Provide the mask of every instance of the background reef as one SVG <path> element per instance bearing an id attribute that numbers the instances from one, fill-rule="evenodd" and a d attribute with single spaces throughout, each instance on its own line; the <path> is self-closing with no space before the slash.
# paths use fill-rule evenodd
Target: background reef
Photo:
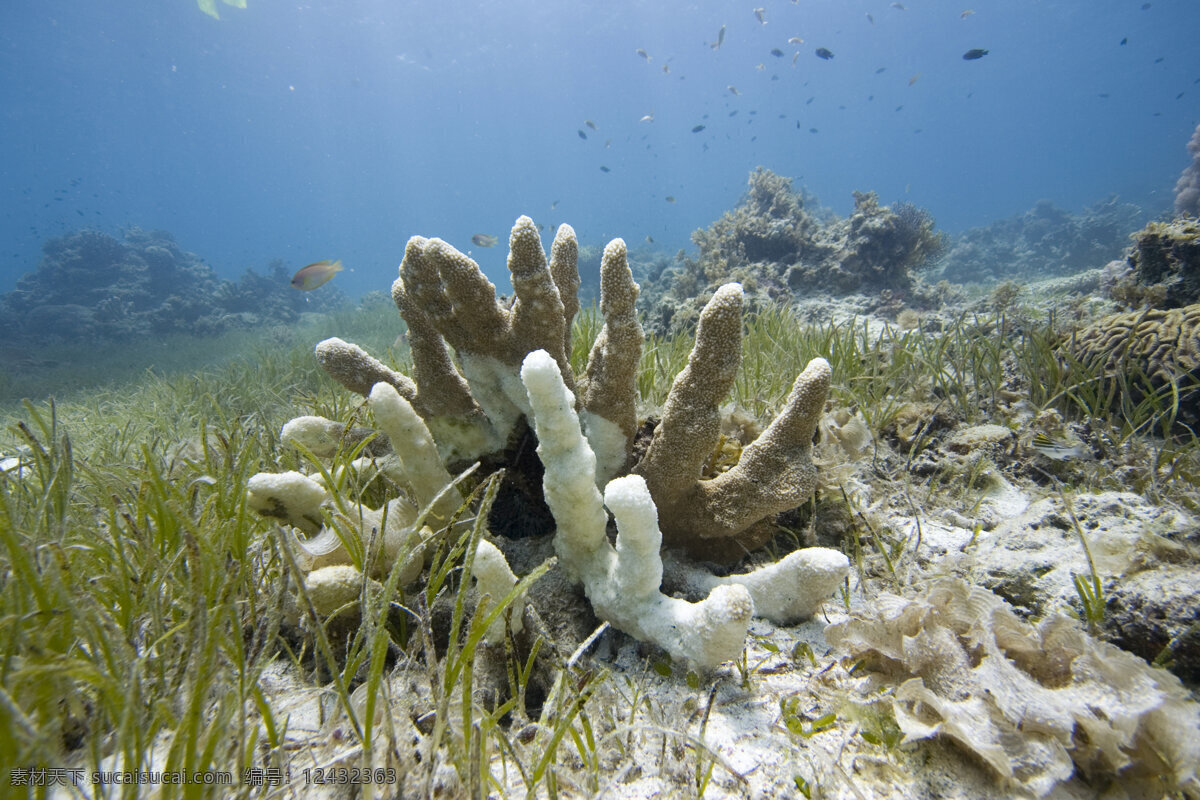
<path id="1" fill-rule="evenodd" d="M 1145 222 L 1144 212 L 1135 205 L 1120 202 L 1114 197 L 1091 206 L 1077 214 L 1061 209 L 1049 200 L 1043 200 L 1027 211 L 986 225 L 972 228 L 956 237 L 940 263 L 940 276 L 956 283 L 985 283 L 1004 280 L 1033 279 L 1068 275 L 1099 266 L 1119 256 L 1128 245 L 1129 235 Z"/>
<path id="2" fill-rule="evenodd" d="M 271 323 L 295 322 L 303 312 L 329 311 L 347 300 L 334 286 L 315 293 L 299 293 L 289 286 L 291 271 L 280 261 L 271 262 L 265 275 L 248 268 L 238 281 L 223 280 L 198 255 L 181 249 L 169 232 L 132 227 L 124 231 L 122 239 L 94 230 L 82 230 L 48 240 L 43 246 L 43 256 L 36 270 L 22 277 L 14 290 L 0 296 L 0 334 L 8 343 L 57 341 L 74 342 L 94 340 L 119 341 L 171 333 L 207 336 L 238 328 L 249 328 Z"/>
<path id="3" fill-rule="evenodd" d="M 700 253 L 694 258 L 683 255 L 676 266 L 643 286 L 643 306 L 647 311 L 650 329 L 660 332 L 685 329 L 695 324 L 701 305 L 722 282 L 737 281 L 743 284 L 750 307 L 773 302 L 789 302 L 818 293 L 842 296 L 853 293 L 893 296 L 918 292 L 915 271 L 939 257 L 949 243 L 947 235 L 937 232 L 931 214 L 906 202 L 882 207 L 875 192 L 854 192 L 855 211 L 844 219 L 818 206 L 813 196 L 792 190 L 792 180 L 760 166 L 749 175 L 748 188 L 739 205 L 705 228 L 692 233 Z"/>

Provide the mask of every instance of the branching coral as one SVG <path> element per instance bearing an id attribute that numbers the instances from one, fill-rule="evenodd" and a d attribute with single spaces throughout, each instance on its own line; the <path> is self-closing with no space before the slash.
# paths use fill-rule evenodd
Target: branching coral
<path id="1" fill-rule="evenodd" d="M 781 621 L 808 616 L 845 576 L 849 563 L 837 551 L 804 550 L 751 575 L 691 582 L 712 594 L 698 606 L 661 595 L 660 542 L 709 558 L 733 560 L 766 541 L 774 514 L 801 504 L 813 491 L 816 477 L 809 450 L 831 377 L 827 362 L 816 358 L 797 379 L 785 409 L 728 471 L 704 480 L 700 468 L 720 436 L 719 406 L 735 378 L 741 355 L 741 287 L 723 285 L 705 309 L 688 366 L 677 379 L 642 460 L 631 465 L 637 422 L 636 374 L 643 337 L 634 309 L 637 293 L 622 240 L 613 240 L 603 254 L 601 310 L 605 321 L 577 387 L 566 360 L 577 285 L 575 233 L 566 225 L 559 229 L 548 262 L 532 219 L 521 217 L 511 231 L 509 263 L 516 297 L 508 306 L 497 301 L 494 288 L 471 259 L 439 239 L 412 238 L 392 294 L 407 324 L 414 365 L 412 381 L 339 339 L 318 344 L 318 358 L 329 374 L 355 392 L 370 391 L 368 402 L 394 453 L 377 461 L 379 470 L 411 499 L 388 504 L 386 526 L 379 511 L 359 510 L 359 520 L 342 520 L 342 533 L 365 542 L 373 528 L 383 543 L 378 564 L 391 564 L 400 552 L 413 552 L 405 568 L 416 570 L 422 545 L 433 537 L 437 519 L 461 499 L 455 491 L 437 499 L 435 492 L 451 482 L 447 467 L 478 459 L 518 472 L 528 466 L 507 456 L 535 427 L 540 461 L 526 486 L 544 491 L 564 569 L 583 585 L 598 614 L 635 636 L 656 642 L 673 653 L 707 667 L 737 655 L 754 607 Z M 302 476 L 259 476 L 251 480 L 252 505 L 321 539 L 320 522 L 328 513 L 322 485 Z M 325 446 L 339 428 L 313 418 L 300 418 L 287 438 Z M 608 483 L 605 497 L 619 530 L 615 551 L 605 537 L 607 517 L 598 487 Z M 348 553 L 314 554 L 314 566 L 346 561 Z M 420 531 L 414 510 L 428 506 L 428 525 Z"/>

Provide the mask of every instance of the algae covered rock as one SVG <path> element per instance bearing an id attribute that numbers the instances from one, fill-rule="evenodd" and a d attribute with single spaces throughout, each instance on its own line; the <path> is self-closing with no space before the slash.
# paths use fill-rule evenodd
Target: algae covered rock
<path id="1" fill-rule="evenodd" d="M 1129 306 L 1146 306 L 1156 308 L 1176 308 L 1200 302 L 1200 221 L 1193 219 L 1180 219 L 1170 222 L 1152 222 L 1133 236 L 1134 244 L 1127 253 L 1124 264 L 1112 265 L 1113 281 L 1110 292 L 1115 299 Z"/>

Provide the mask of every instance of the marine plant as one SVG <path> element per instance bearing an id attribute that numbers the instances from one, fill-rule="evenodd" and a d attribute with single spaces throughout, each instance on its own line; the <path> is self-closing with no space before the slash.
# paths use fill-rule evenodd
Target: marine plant
<path id="1" fill-rule="evenodd" d="M 204 13 L 215 19 L 220 19 L 216 0 L 197 0 L 197 4 L 200 10 Z M 246 9 L 246 0 L 221 0 L 225 5 L 236 8 Z"/>

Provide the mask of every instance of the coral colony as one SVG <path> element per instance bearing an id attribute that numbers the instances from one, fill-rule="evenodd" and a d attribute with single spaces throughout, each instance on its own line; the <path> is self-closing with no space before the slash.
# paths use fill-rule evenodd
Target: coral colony
<path id="1" fill-rule="evenodd" d="M 709 560 L 731 561 L 766 542 L 774 514 L 802 504 L 814 492 L 816 473 L 809 454 L 830 381 L 829 365 L 817 358 L 798 376 L 785 408 L 764 432 L 744 449 L 737 466 L 715 477 L 701 477 L 702 466 L 720 437 L 721 403 L 732 385 L 741 357 L 741 286 L 723 285 L 703 310 L 687 367 L 676 377 L 659 422 L 639 459 L 633 458 L 637 420 L 635 374 L 644 338 L 633 308 L 637 295 L 622 239 L 613 240 L 603 251 L 601 309 L 605 322 L 582 376 L 573 376 L 567 361 L 578 279 L 574 230 L 560 227 L 548 262 L 532 219 L 521 217 L 511 232 L 509 262 L 516 299 L 506 308 L 475 262 L 441 240 L 415 237 L 409 242 L 392 295 L 407 324 L 414 365 L 412 379 L 391 370 L 352 344 L 333 338 L 316 346 L 321 365 L 348 389 L 368 396 L 368 403 L 393 452 L 375 467 L 409 494 L 379 510 L 359 509 L 358 536 L 380 529 L 380 557 L 367 568 L 377 577 L 405 551 L 408 581 L 420 573 L 424 553 L 461 499 L 448 468 L 485 457 L 503 462 L 505 449 L 532 426 L 544 475 L 541 488 L 554 522 L 554 545 L 562 570 L 581 585 L 600 619 L 700 667 L 710 668 L 738 656 L 754 613 L 783 623 L 809 617 L 846 577 L 850 565 L 842 552 L 808 547 L 748 574 L 692 580 L 712 591 L 697 604 L 661 594 L 663 544 Z M 321 507 L 331 499 L 322 482 L 298 473 L 257 475 L 248 483 L 253 506 L 310 534 L 300 545 L 312 558 L 306 584 L 317 610 L 328 613 L 357 597 L 363 578 L 350 564 L 346 546 L 320 527 Z M 282 436 L 316 453 L 331 451 L 343 429 L 328 420 L 306 416 L 289 423 Z M 485 541 L 478 554 L 503 587 L 516 582 L 497 549 Z M 606 538 L 610 511 L 617 527 L 615 545 Z M 433 506 L 418 528 L 416 509 Z"/>

